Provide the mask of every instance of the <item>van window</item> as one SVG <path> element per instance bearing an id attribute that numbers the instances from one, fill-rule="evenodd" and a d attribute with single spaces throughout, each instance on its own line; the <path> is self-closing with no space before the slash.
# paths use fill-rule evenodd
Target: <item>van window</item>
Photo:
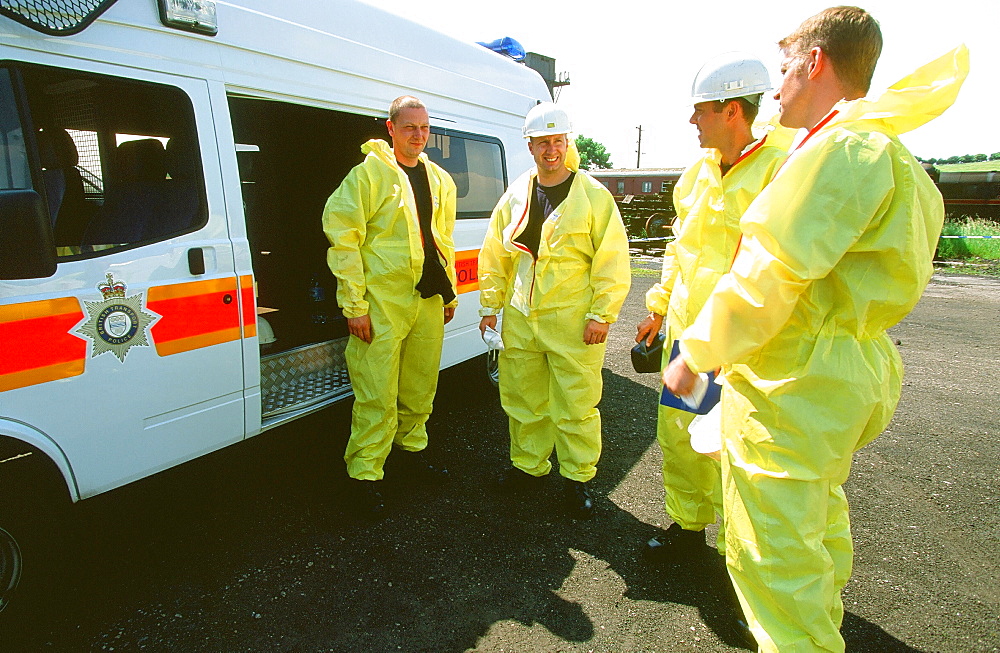
<path id="1" fill-rule="evenodd" d="M 47 202 L 59 256 L 87 256 L 155 242 L 200 228 L 206 221 L 203 177 L 191 102 L 182 90 L 169 86 L 30 65 L 21 70 L 39 154 L 42 189 Z"/>
<path id="2" fill-rule="evenodd" d="M 0 69 L 0 190 L 25 189 L 32 187 L 23 131 L 14 101 L 14 91 L 9 71 L 5 69 Z"/>
<path id="3" fill-rule="evenodd" d="M 450 131 L 440 133 L 433 130 L 425 150 L 430 159 L 449 172 L 456 184 L 457 190 L 457 218 L 489 218 L 506 186 L 506 178 L 502 147 L 499 140 Z"/>
<path id="4" fill-rule="evenodd" d="M 96 131 L 66 129 L 74 142 L 78 155 L 78 162 L 77 166 L 82 176 L 86 196 L 94 201 L 103 198 L 104 191 L 99 139 Z"/>

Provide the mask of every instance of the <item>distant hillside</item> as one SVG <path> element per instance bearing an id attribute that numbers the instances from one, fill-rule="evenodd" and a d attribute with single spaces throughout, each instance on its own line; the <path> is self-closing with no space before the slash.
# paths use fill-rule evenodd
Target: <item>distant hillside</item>
<path id="1" fill-rule="evenodd" d="M 944 164 L 935 164 L 935 168 L 942 172 L 995 172 L 1000 171 L 1000 160 L 994 160 L 990 161 L 985 161 L 966 163 Z"/>

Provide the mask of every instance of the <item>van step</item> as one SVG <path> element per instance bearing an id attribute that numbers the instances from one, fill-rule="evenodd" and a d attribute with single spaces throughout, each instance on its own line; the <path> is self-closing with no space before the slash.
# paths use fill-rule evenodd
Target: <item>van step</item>
<path id="1" fill-rule="evenodd" d="M 262 418 L 270 417 L 350 394 L 351 388 L 344 353 L 348 338 L 340 338 L 335 340 L 309 345 L 267 356 L 261 357 L 261 376 Z"/>

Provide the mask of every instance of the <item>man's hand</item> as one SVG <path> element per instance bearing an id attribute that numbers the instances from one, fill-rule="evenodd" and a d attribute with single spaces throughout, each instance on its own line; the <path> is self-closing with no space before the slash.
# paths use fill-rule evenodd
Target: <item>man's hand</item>
<path id="1" fill-rule="evenodd" d="M 641 341 L 645 338 L 647 346 L 651 346 L 662 326 L 663 316 L 652 312 L 637 325 L 637 334 L 635 340 L 637 343 Z"/>
<path id="2" fill-rule="evenodd" d="M 491 315 L 482 317 L 479 328 L 481 335 L 485 335 L 485 332 L 488 327 L 496 330 L 497 323 L 497 319 L 496 315 Z"/>
<path id="3" fill-rule="evenodd" d="M 681 356 L 677 356 L 668 366 L 663 373 L 663 383 L 674 396 L 690 395 L 694 389 L 696 380 L 698 375 L 689 368 Z"/>
<path id="4" fill-rule="evenodd" d="M 367 343 L 371 344 L 373 335 L 370 315 L 366 314 L 356 318 L 348 318 L 347 320 L 349 333 L 355 336 Z"/>
<path id="5" fill-rule="evenodd" d="M 610 324 L 593 320 L 589 320 L 585 328 L 583 339 L 584 343 L 588 345 L 600 344 L 606 341 Z"/>
<path id="6" fill-rule="evenodd" d="M 455 307 L 444 307 L 443 312 L 444 310 L 444 324 L 448 324 L 453 318 L 455 314 Z"/>

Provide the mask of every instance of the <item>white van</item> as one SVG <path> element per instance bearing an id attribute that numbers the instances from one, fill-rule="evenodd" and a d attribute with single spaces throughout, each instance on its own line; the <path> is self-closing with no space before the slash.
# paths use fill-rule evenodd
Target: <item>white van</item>
<path id="1" fill-rule="evenodd" d="M 347 330 L 335 302 L 335 281 L 326 266 L 321 214 L 325 200 L 362 156 L 359 146 L 371 137 L 385 137 L 384 116 L 391 99 L 411 92 L 430 109 L 432 134 L 426 153 L 451 173 L 458 187 L 457 254 L 460 306 L 447 328 L 442 364 L 445 368 L 485 352 L 478 330 L 476 262 L 489 214 L 509 180 L 532 164 L 519 131 L 527 110 L 550 95 L 537 72 L 475 44 L 463 43 L 367 5 L 347 0 L 241 0 L 240 5 L 206 0 L 21 0 L 0 6 L 0 480 L 0 523 L 16 536 L 0 531 L 0 602 L 21 571 L 15 524 L 42 482 L 74 501 L 104 492 L 228 445 L 329 405 L 351 393 L 343 356 Z M 73 14 L 88 4 L 95 14 Z"/>

